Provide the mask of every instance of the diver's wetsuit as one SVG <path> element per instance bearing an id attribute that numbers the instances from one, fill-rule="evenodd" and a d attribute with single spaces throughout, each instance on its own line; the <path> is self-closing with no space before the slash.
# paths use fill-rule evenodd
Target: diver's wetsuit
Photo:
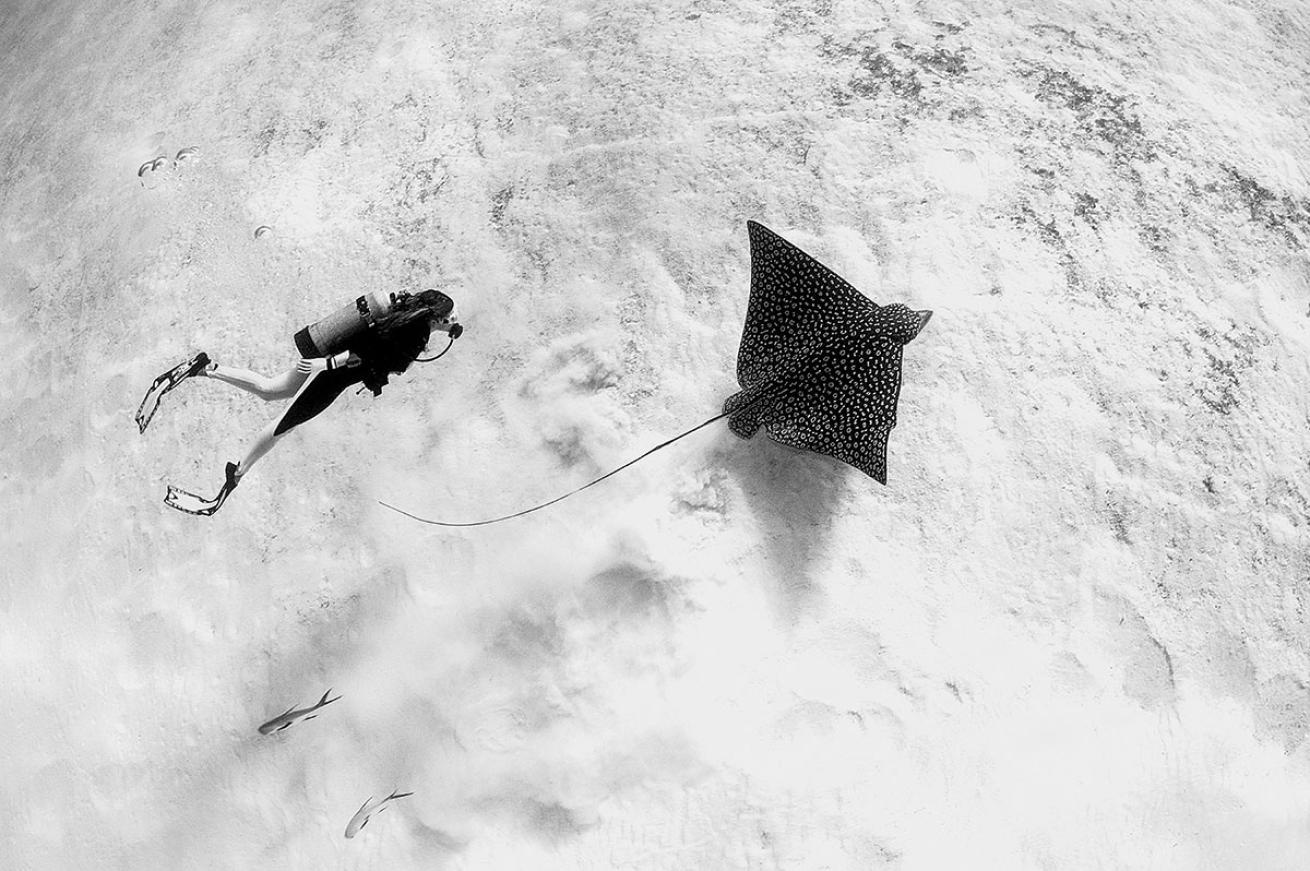
<path id="1" fill-rule="evenodd" d="M 373 331 L 366 332 L 348 346 L 348 350 L 361 359 L 358 366 L 316 371 L 301 389 L 276 426 L 274 435 L 279 436 L 320 414 L 347 388 L 362 383 L 377 395 L 388 381 L 389 374 L 403 373 L 413 361 L 423 353 L 430 337 L 430 322 L 424 317 L 398 328 L 384 338 Z"/>
<path id="2" fill-rule="evenodd" d="M 364 376 L 363 367 L 330 369 L 314 372 L 279 420 L 273 434 L 279 436 L 316 416 L 324 410 L 348 387 L 363 382 Z"/>

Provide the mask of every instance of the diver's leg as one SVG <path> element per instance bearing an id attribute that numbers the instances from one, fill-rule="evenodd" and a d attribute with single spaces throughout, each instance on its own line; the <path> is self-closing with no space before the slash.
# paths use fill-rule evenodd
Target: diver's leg
<path id="1" fill-rule="evenodd" d="M 281 422 L 281 416 L 263 428 L 249 449 L 244 459 L 237 465 L 236 474 L 238 478 L 248 472 L 251 466 L 271 450 L 284 433 L 279 434 L 277 429 Z"/>
<path id="2" fill-rule="evenodd" d="M 295 399 L 282 414 L 262 429 L 243 460 L 238 465 L 236 471 L 237 478 L 243 475 L 261 458 L 270 451 L 285 434 L 298 425 L 312 418 L 328 407 L 347 387 L 360 381 L 363 375 L 353 370 L 338 369 L 333 371 L 320 370 L 307 377 Z"/>
<path id="3" fill-rule="evenodd" d="M 308 375 L 294 368 L 278 376 L 270 377 L 249 370 L 215 364 L 211 364 L 202 374 L 235 386 L 268 401 L 290 398 L 296 394 L 306 382 Z"/>

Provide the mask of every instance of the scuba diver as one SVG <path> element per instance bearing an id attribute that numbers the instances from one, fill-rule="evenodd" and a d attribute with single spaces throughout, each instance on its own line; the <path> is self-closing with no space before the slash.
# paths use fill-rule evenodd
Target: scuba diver
<path id="1" fill-rule="evenodd" d="M 451 297 L 433 289 L 417 293 L 365 294 L 346 307 L 299 331 L 294 340 L 301 357 L 292 369 L 271 378 L 245 369 L 216 364 L 204 351 L 155 379 L 135 417 L 143 434 L 164 394 L 189 377 L 204 377 L 230 384 L 268 401 L 293 399 L 288 408 L 260 432 L 244 458 L 226 465 L 225 482 L 212 500 L 170 485 L 164 500 L 169 506 L 187 513 L 208 516 L 216 512 L 250 468 L 292 429 L 323 412 L 345 389 L 361 384 L 379 396 L 390 375 L 402 373 L 414 362 L 429 362 L 443 355 L 462 333 Z M 433 330 L 447 333 L 450 341 L 444 351 L 430 358 L 422 357 Z"/>

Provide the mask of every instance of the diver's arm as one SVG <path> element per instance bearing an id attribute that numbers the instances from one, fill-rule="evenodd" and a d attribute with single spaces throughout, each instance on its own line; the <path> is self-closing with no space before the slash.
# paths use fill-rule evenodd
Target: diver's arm
<path id="1" fill-rule="evenodd" d="M 311 374 L 317 371 L 337 369 L 343 367 L 355 367 L 361 364 L 361 358 L 349 351 L 344 351 L 328 357 L 302 358 L 296 362 L 296 370 L 303 374 Z"/>
<path id="2" fill-rule="evenodd" d="M 362 360 L 359 356 L 352 352 L 347 350 L 327 358 L 327 367 L 329 370 L 343 367 L 353 368 L 361 365 Z"/>

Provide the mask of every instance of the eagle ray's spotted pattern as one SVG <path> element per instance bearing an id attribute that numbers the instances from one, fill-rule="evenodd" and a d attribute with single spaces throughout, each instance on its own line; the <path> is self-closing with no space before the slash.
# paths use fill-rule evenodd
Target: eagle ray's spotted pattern
<path id="1" fill-rule="evenodd" d="M 901 382 L 902 349 L 925 325 L 931 312 L 913 310 L 899 303 L 879 306 L 819 262 L 758 223 L 748 221 L 752 272 L 748 309 L 738 354 L 737 377 L 742 389 L 724 403 L 731 430 L 741 438 L 751 438 L 761 427 L 779 443 L 836 457 L 885 484 L 887 438 L 896 421 L 896 408 Z"/>

